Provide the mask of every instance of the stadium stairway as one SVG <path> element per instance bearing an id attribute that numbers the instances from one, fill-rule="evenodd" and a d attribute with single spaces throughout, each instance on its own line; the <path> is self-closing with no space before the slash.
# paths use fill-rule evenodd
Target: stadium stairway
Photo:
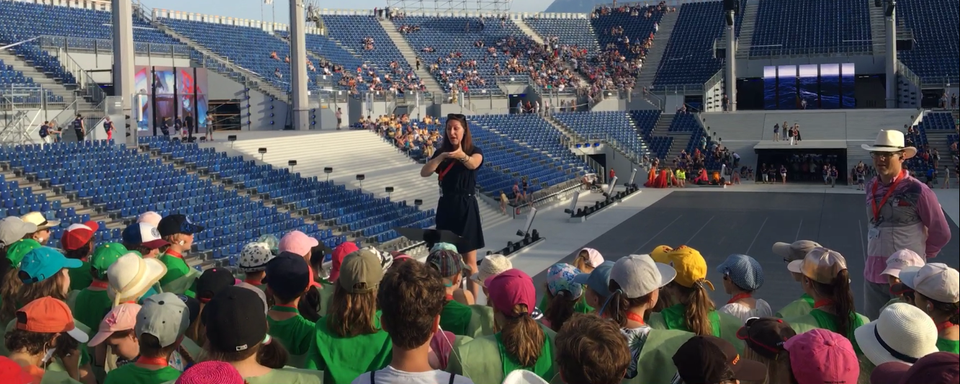
<path id="1" fill-rule="evenodd" d="M 739 34 L 737 40 L 737 58 L 745 58 L 749 57 L 750 48 L 752 43 L 760 0 L 747 0 L 746 5 L 742 11 L 743 15 L 739 29 Z M 727 29 L 725 29 L 722 38 L 724 43 L 726 38 Z"/>
<path id="2" fill-rule="evenodd" d="M 643 68 L 637 78 L 636 86 L 649 89 L 652 88 L 655 79 L 667 46 L 670 39 L 679 14 L 679 12 L 668 12 L 663 15 L 659 24 L 659 28 L 655 35 L 653 47 L 647 53 L 643 64 Z"/>
<path id="3" fill-rule="evenodd" d="M 545 43 L 544 38 L 521 18 L 517 18 L 511 20 L 525 35 L 534 41 L 542 45 Z M 572 71 L 578 78 L 581 84 L 588 84 L 590 83 L 580 72 L 575 70 L 566 60 L 563 64 Z"/>
<path id="4" fill-rule="evenodd" d="M 870 27 L 872 42 L 872 47 L 874 54 L 881 54 L 886 52 L 885 36 L 886 37 L 885 7 L 874 7 L 869 7 Z"/>
<path id="5" fill-rule="evenodd" d="M 85 116 L 92 114 L 97 111 L 96 106 L 82 97 L 78 97 L 73 85 L 63 84 L 57 79 L 43 72 L 40 68 L 35 66 L 25 58 L 17 55 L 11 51 L 5 50 L 0 50 L 0 61 L 7 65 L 13 66 L 14 70 L 22 72 L 25 77 L 32 78 L 35 85 L 42 86 L 45 90 L 49 90 L 53 94 L 62 97 L 64 106 L 68 105 L 76 99 L 78 104 L 71 110 L 81 113 Z"/>
<path id="6" fill-rule="evenodd" d="M 678 132 L 670 131 L 670 129 L 676 116 L 673 114 L 661 114 L 660 118 L 651 134 L 655 136 L 661 136 L 672 137 L 673 140 L 665 159 L 666 164 L 672 164 L 671 161 L 677 157 L 681 151 L 687 148 L 691 138 L 691 132 Z"/>
<path id="7" fill-rule="evenodd" d="M 434 95 L 444 95 L 443 88 L 433 75 L 427 69 L 429 64 L 425 61 L 421 63 L 420 69 L 416 69 L 416 61 L 418 56 L 410 44 L 397 29 L 396 25 L 388 19 L 384 18 L 379 20 L 386 33 L 403 56 L 410 68 L 413 68 L 416 75 L 423 81 L 427 91 Z"/>

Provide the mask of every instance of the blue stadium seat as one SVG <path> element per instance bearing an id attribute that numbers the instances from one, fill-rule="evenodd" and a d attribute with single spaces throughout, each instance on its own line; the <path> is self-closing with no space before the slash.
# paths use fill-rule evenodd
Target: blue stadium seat
<path id="1" fill-rule="evenodd" d="M 868 0 L 806 0 L 802 1 L 782 0 L 763 0 L 759 5 L 750 54 L 752 56 L 796 55 L 834 53 L 872 53 L 872 41 L 869 8 L 874 5 Z"/>

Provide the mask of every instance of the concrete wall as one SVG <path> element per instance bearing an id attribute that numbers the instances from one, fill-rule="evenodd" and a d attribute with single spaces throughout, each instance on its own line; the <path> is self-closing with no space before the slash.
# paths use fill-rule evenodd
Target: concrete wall
<path id="1" fill-rule="evenodd" d="M 612 168 L 619 179 L 618 184 L 626 183 L 629 179 L 631 173 L 633 169 L 638 169 L 638 174 L 642 175 L 643 171 L 642 167 L 632 162 L 626 157 L 623 156 L 610 146 L 604 146 L 604 149 L 606 157 L 606 166 L 604 180 Z"/>
<path id="2" fill-rule="evenodd" d="M 91 53 L 69 52 L 64 52 L 67 56 L 78 64 L 82 68 L 88 72 L 96 70 L 108 70 L 112 69 L 113 63 L 113 58 L 112 54 Z M 135 65 L 140 66 L 158 66 L 181 67 L 190 67 L 191 63 L 189 58 L 176 58 L 156 56 L 136 56 L 135 61 Z M 101 83 L 112 83 L 111 72 L 92 72 L 91 75 L 96 82 Z M 52 54 L 56 56 L 57 52 L 50 52 Z"/>
<path id="3" fill-rule="evenodd" d="M 288 113 L 289 107 L 287 103 L 255 90 L 247 91 L 244 85 L 218 73 L 208 71 L 209 100 L 236 100 L 240 101 L 243 130 L 282 130 L 288 123 L 289 117 Z M 335 110 L 338 104 L 326 103 L 322 105 L 315 99 L 310 102 L 311 114 L 311 127 L 317 129 L 336 128 Z M 349 118 L 349 107 L 343 104 L 339 104 L 344 110 L 344 116 Z M 357 120 L 346 120 L 344 126 L 350 121 Z"/>

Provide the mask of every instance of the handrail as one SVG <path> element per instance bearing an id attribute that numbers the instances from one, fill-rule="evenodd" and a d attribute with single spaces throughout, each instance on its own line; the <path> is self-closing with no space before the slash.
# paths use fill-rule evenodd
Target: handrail
<path id="1" fill-rule="evenodd" d="M 40 35 L 39 41 L 40 46 L 48 50 L 57 49 L 63 49 L 67 51 L 89 52 L 109 54 L 113 54 L 113 43 L 111 39 L 99 39 L 68 36 L 46 35 Z M 182 58 L 189 57 L 190 53 L 190 48 L 185 45 L 163 44 L 153 43 L 135 42 L 134 46 L 136 54 L 145 54 L 150 56 L 178 57 Z"/>
<path id="2" fill-rule="evenodd" d="M 783 44 L 759 45 L 752 45 L 748 47 L 741 47 L 742 51 L 738 50 L 737 54 L 737 58 L 763 59 L 784 58 L 817 57 L 829 57 L 851 55 L 872 55 L 872 40 L 865 40 L 852 40 L 847 42 L 857 42 L 868 43 L 867 45 L 855 47 L 834 46 L 828 47 L 814 47 L 806 48 L 784 47 Z M 768 52 L 761 51 L 754 53 L 754 48 L 759 48 L 769 50 Z"/>
<path id="3" fill-rule="evenodd" d="M 79 64 L 66 52 L 62 49 L 58 48 L 55 50 L 47 50 L 59 60 L 63 68 L 72 74 L 75 78 L 78 89 L 84 92 L 94 103 L 98 103 L 106 99 L 106 94 L 100 87 L 91 74 Z"/>

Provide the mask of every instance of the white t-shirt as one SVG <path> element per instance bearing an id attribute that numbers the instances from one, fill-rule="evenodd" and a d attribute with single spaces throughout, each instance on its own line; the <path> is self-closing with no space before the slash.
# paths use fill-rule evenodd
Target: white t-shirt
<path id="1" fill-rule="evenodd" d="M 425 372 L 407 372 L 398 370 L 389 365 L 383 369 L 373 372 L 373 375 L 369 372 L 364 373 L 352 381 L 352 384 L 373 384 L 377 383 L 384 384 L 400 383 L 407 384 L 474 384 L 469 378 L 459 375 L 455 375 L 440 370 L 436 370 Z M 451 376 L 453 376 L 453 380 L 451 382 Z"/>
<path id="2" fill-rule="evenodd" d="M 733 303 L 727 304 L 717 310 L 720 312 L 728 314 L 738 318 L 743 322 L 752 317 L 773 317 L 773 311 L 767 302 L 761 299 L 757 299 L 754 309 L 739 303 Z"/>

